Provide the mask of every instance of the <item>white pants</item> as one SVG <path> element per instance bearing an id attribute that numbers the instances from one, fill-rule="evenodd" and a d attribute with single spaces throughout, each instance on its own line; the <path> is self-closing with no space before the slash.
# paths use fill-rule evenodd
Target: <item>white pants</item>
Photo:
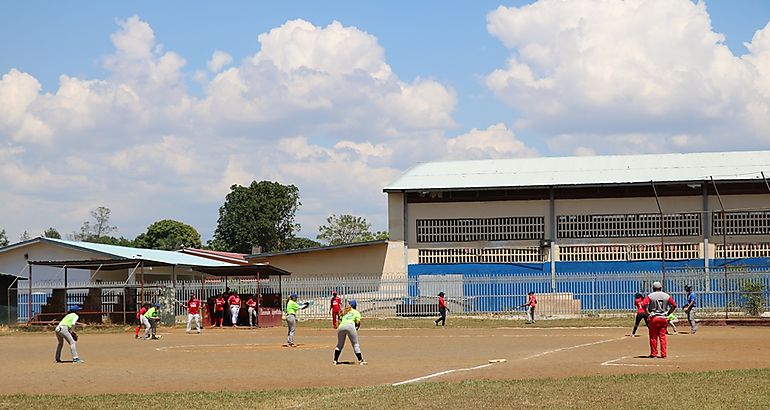
<path id="1" fill-rule="evenodd" d="M 231 305 L 230 307 L 232 323 L 233 325 L 237 325 L 237 321 L 240 308 L 240 306 L 236 305 Z"/>
<path id="2" fill-rule="evenodd" d="M 249 322 L 251 326 L 254 326 L 257 322 L 257 312 L 255 307 L 249 307 L 248 310 L 249 318 Z"/>
<path id="3" fill-rule="evenodd" d="M 61 360 L 61 351 L 63 346 L 63 342 L 66 340 L 70 347 L 70 349 L 73 360 L 78 358 L 78 354 L 76 348 L 76 343 L 72 337 L 67 326 L 62 326 L 60 325 L 56 327 L 55 332 L 57 339 L 58 343 L 55 355 L 55 359 L 57 362 Z"/>
<path id="4" fill-rule="evenodd" d="M 150 336 L 151 328 L 151 324 L 148 318 L 142 315 L 143 316 L 140 316 L 141 323 L 145 328 L 144 337 L 146 338 Z"/>
<path id="5" fill-rule="evenodd" d="M 195 320 L 196 328 L 196 330 L 199 334 L 201 331 L 200 318 L 200 314 L 192 314 L 188 313 L 186 329 L 186 332 L 190 332 L 193 319 Z"/>

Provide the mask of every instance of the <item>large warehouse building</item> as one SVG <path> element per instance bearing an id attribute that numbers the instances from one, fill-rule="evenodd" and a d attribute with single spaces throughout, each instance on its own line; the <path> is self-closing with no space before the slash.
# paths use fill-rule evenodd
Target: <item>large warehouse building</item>
<path id="1" fill-rule="evenodd" d="M 769 266 L 770 259 L 770 151 L 513 159 L 424 163 L 416 166 L 387 187 L 390 240 L 404 243 L 403 259 L 409 275 L 461 273 L 465 275 L 517 275 L 600 271 L 605 272 L 697 268 L 706 270 L 728 264 Z"/>

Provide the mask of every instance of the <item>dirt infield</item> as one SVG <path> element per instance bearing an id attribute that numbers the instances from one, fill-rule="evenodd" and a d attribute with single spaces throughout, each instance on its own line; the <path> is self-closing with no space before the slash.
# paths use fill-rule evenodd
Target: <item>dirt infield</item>
<path id="1" fill-rule="evenodd" d="M 52 332 L 45 334 L 23 334 L 0 337 L 4 366 L 0 367 L 0 394 L 27 393 L 106 393 L 119 392 L 253 390 L 325 386 L 359 386 L 473 379 L 520 379 L 585 375 L 751 368 L 765 366 L 770 360 L 770 351 L 767 347 L 770 329 L 762 327 L 701 327 L 697 335 L 682 334 L 669 336 L 669 359 L 651 359 L 636 357 L 648 354 L 647 337 L 626 338 L 627 329 L 616 328 L 416 329 L 361 329 L 361 347 L 368 366 L 357 366 L 350 344 L 346 345 L 340 359 L 352 364 L 333 366 L 332 361 L 336 335 L 333 329 L 306 329 L 300 323 L 296 339 L 301 345 L 296 348 L 283 347 L 286 329 L 206 329 L 202 335 L 187 335 L 180 329 L 161 329 L 162 339 L 157 341 L 135 340 L 133 334 L 83 334 L 77 348 L 85 364 L 54 363 L 55 337 Z M 62 358 L 70 359 L 66 343 Z M 506 359 L 505 363 L 488 363 L 493 359 Z"/>

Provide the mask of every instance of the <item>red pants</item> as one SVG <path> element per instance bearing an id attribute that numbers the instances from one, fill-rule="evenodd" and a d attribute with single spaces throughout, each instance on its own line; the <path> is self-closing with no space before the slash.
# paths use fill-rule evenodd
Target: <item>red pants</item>
<path id="1" fill-rule="evenodd" d="M 666 329 L 668 325 L 668 320 L 664 317 L 655 316 L 649 318 L 648 326 L 650 347 L 650 355 L 654 356 L 658 356 L 658 339 L 660 339 L 660 358 L 667 358 L 667 346 Z"/>
<path id="2" fill-rule="evenodd" d="M 333 328 L 336 329 L 338 328 L 339 314 L 341 312 L 336 311 L 334 312 L 332 312 Z"/>

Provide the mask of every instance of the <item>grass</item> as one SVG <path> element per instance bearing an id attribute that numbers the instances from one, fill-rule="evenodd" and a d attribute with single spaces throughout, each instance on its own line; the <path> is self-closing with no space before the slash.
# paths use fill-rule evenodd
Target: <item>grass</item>
<path id="1" fill-rule="evenodd" d="M 234 409 L 253 408 L 261 409 L 288 408 L 334 409 L 347 407 L 389 409 L 417 408 L 426 409 L 466 408 L 518 408 L 634 409 L 653 406 L 676 407 L 677 402 L 689 408 L 721 408 L 756 409 L 770 408 L 770 368 L 705 372 L 640 374 L 626 375 L 495 381 L 467 381 L 452 383 L 422 383 L 396 387 L 380 386 L 357 388 L 311 388 L 284 390 L 244 392 L 194 392 L 115 394 L 71 396 L 45 395 L 18 395 L 0 396 L 0 408 L 16 408 L 35 409 L 54 408 L 66 402 L 69 409 L 132 409 L 138 406 L 163 409 L 204 408 Z"/>

